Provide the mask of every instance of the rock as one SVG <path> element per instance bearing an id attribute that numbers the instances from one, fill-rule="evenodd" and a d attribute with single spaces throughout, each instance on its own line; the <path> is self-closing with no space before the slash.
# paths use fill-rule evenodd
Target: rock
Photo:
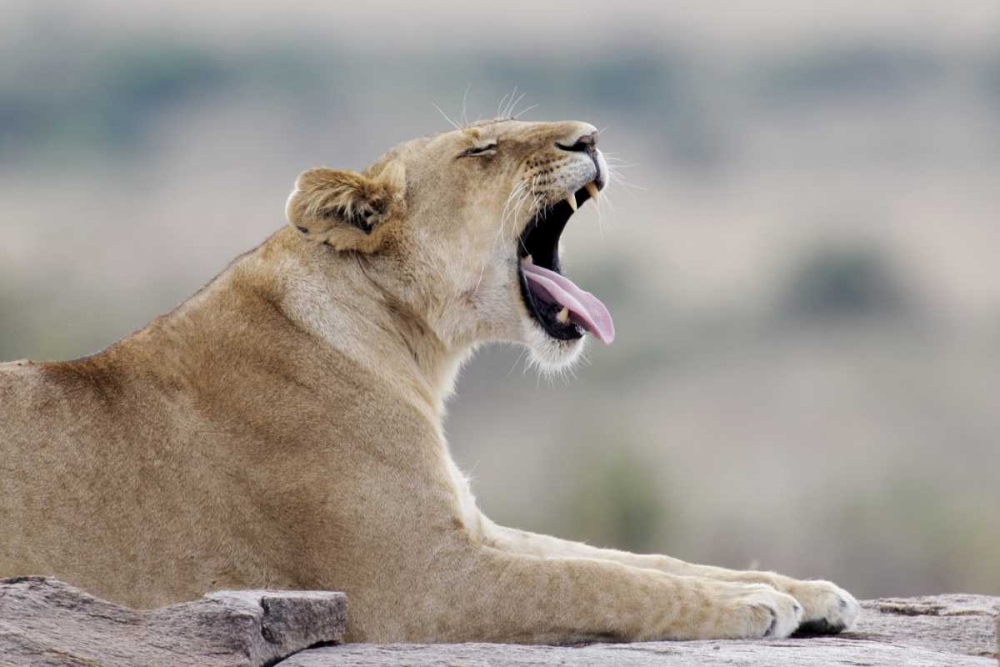
<path id="1" fill-rule="evenodd" d="M 766 665 L 772 667 L 887 666 L 928 667 L 997 667 L 997 638 L 1000 634 L 993 618 L 1000 608 L 1000 598 L 958 595 L 909 599 L 888 599 L 864 602 L 864 614 L 857 630 L 840 636 L 790 639 L 786 640 L 671 642 L 560 647 L 537 647 L 477 644 L 457 645 L 401 645 L 389 646 L 347 645 L 306 650 L 280 663 L 280 667 L 377 667 L 451 665 L 465 667 L 514 666 L 616 667 L 620 666 L 705 667 Z"/>
<path id="2" fill-rule="evenodd" d="M 150 611 L 137 611 L 106 602 L 56 580 L 40 577 L 0 579 L 0 666 L 7 667 L 96 667 L 252 667 L 269 665 L 310 646 L 341 641 L 346 623 L 346 596 L 339 593 L 250 591 L 213 593 L 197 601 Z"/>
<path id="3" fill-rule="evenodd" d="M 136 611 L 105 602 L 58 581 L 39 577 L 0 579 L 0 667 L 133 667 L 186 666 L 383 667 L 450 665 L 465 667 L 509 666 L 536 667 L 559 665 L 567 667 L 602 666 L 707 667 L 765 665 L 771 667 L 886 666 L 929 667 L 997 667 L 1000 598 L 960 595 L 866 601 L 858 630 L 835 637 L 794 638 L 785 640 L 670 642 L 559 647 L 475 644 L 455 645 L 341 645 L 346 619 L 346 597 L 341 593 L 247 591 L 213 593 L 198 601 L 151 611 Z"/>
<path id="4" fill-rule="evenodd" d="M 923 648 L 941 653 L 995 658 L 998 651 L 998 638 L 992 620 L 1000 610 L 1000 598 L 969 595 L 943 595 L 937 596 L 901 599 L 891 598 L 865 602 L 863 622 L 850 637 L 857 639 Z"/>

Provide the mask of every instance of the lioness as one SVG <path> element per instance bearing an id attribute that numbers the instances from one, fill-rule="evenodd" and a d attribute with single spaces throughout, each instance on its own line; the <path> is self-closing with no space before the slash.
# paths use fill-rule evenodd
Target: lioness
<path id="1" fill-rule="evenodd" d="M 492 642 L 569 643 L 582 641 L 784 637 L 797 629 L 834 633 L 851 626 L 860 610 L 853 596 L 831 583 L 694 565 L 664 556 L 629 554 L 498 526 L 481 513 L 441 431 L 444 408 L 459 368 L 480 342 L 503 341 L 525 344 L 539 365 L 561 368 L 578 359 L 588 334 L 608 344 L 615 334 L 605 305 L 560 273 L 559 238 L 572 213 L 606 187 L 607 169 L 593 126 L 578 122 L 539 123 L 499 119 L 403 143 L 361 173 L 319 168 L 301 174 L 286 205 L 288 225 L 255 250 L 235 260 L 221 276 L 173 312 L 95 356 L 65 363 L 15 362 L 0 367 L 0 576 L 50 574 L 111 600 L 139 607 L 158 607 L 224 588 L 323 589 L 349 593 L 348 640 L 358 642 Z"/>

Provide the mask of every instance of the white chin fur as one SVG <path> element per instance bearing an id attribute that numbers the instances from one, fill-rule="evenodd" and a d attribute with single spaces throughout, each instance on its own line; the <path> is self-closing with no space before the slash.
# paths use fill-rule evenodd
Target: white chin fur
<path id="1" fill-rule="evenodd" d="M 585 345 L 584 341 L 586 337 L 574 340 L 558 340 L 553 338 L 546 333 L 536 324 L 532 323 L 527 343 L 530 350 L 531 361 L 544 373 L 556 373 L 567 370 L 581 358 Z"/>

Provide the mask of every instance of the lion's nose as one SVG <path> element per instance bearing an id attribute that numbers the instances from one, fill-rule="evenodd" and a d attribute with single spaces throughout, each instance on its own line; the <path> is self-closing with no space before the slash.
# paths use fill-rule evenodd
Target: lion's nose
<path id="1" fill-rule="evenodd" d="M 588 152 L 592 153 L 596 148 L 598 140 L 598 131 L 592 131 L 578 137 L 571 143 L 567 144 L 560 142 L 556 142 L 556 146 L 563 150 L 574 152 Z"/>

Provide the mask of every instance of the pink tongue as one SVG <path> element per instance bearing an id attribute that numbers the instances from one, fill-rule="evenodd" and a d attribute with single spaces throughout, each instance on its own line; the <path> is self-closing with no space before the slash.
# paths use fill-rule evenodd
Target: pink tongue
<path id="1" fill-rule="evenodd" d="M 558 273 L 533 264 L 522 262 L 521 266 L 527 281 L 540 288 L 554 301 L 569 310 L 571 319 L 608 345 L 613 342 L 615 335 L 614 326 L 610 313 L 601 301 L 591 294 L 582 290 L 567 278 Z"/>

